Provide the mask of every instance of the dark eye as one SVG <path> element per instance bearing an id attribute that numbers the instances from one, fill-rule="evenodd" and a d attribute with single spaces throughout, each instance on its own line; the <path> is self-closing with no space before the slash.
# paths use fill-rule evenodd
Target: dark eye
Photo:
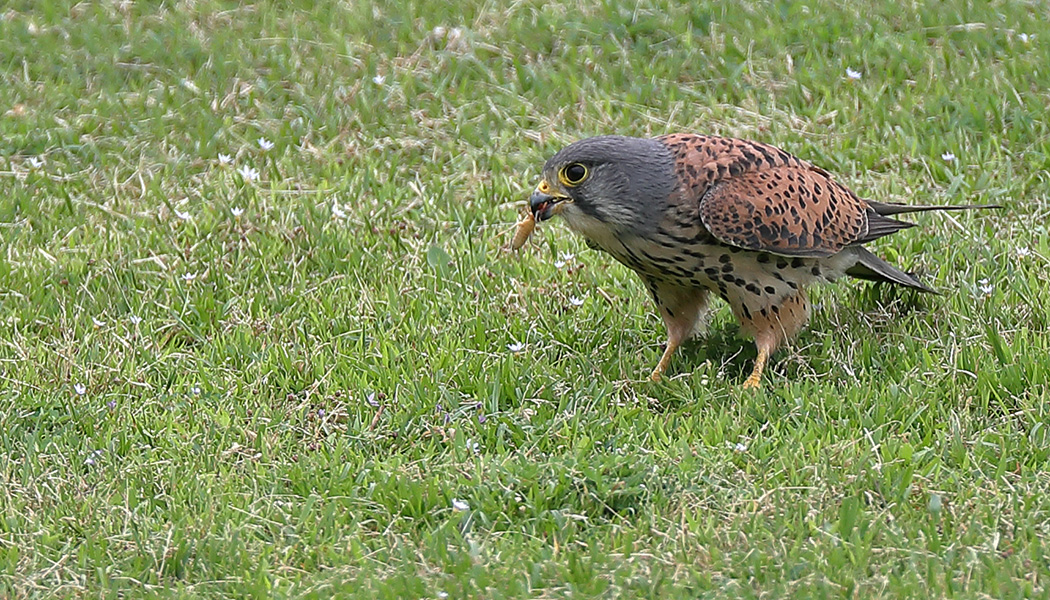
<path id="1" fill-rule="evenodd" d="M 579 163 L 574 163 L 565 167 L 562 171 L 562 179 L 564 184 L 572 186 L 577 185 L 583 181 L 588 176 L 588 171 L 587 167 Z"/>

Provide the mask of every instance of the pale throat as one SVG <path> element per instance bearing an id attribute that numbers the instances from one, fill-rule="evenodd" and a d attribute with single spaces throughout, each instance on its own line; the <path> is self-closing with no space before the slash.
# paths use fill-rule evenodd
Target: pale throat
<path id="1" fill-rule="evenodd" d="M 621 239 L 623 236 L 617 230 L 622 228 L 608 223 L 582 211 L 577 207 L 570 204 L 560 213 L 571 230 L 585 237 L 598 246 L 607 251 L 615 254 L 618 249 L 622 247 Z"/>

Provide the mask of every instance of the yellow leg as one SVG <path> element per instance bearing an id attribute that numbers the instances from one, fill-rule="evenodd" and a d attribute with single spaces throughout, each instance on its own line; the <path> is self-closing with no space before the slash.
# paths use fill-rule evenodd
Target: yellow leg
<path id="1" fill-rule="evenodd" d="M 758 346 L 758 353 L 752 373 L 750 375 L 743 385 L 743 389 L 756 389 L 760 387 L 761 378 L 769 355 L 769 351 L 766 345 L 763 344 Z"/>
<path id="2" fill-rule="evenodd" d="M 674 353 L 689 336 L 700 317 L 706 309 L 708 292 L 704 290 L 684 289 L 672 287 L 661 288 L 659 284 L 649 283 L 655 301 L 666 326 L 668 338 L 666 347 L 660 360 L 650 376 L 651 381 L 660 381 L 664 372 L 668 367 Z"/>
<path id="3" fill-rule="evenodd" d="M 661 381 L 663 373 L 667 368 L 674 353 L 681 344 L 681 339 L 674 339 L 673 337 L 669 337 L 664 353 L 650 376 L 651 381 Z"/>
<path id="4" fill-rule="evenodd" d="M 804 325 L 808 316 L 808 306 L 804 290 L 800 288 L 794 294 L 780 299 L 779 302 L 759 311 L 742 311 L 743 315 L 738 314 L 743 330 L 753 336 L 758 351 L 753 371 L 743 384 L 743 389 L 756 389 L 760 387 L 762 375 L 767 362 L 773 353 L 783 342 L 792 338 Z"/>

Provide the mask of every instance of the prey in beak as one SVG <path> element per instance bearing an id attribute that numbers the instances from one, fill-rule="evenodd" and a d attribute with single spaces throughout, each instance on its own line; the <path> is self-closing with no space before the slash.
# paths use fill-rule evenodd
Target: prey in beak
<path id="1" fill-rule="evenodd" d="M 571 203 L 572 199 L 565 195 L 558 195 L 544 179 L 529 198 L 529 209 L 518 223 L 514 234 L 507 248 L 511 251 L 520 250 L 532 234 L 538 222 L 544 221 L 560 213 L 566 205 Z"/>
<path id="2" fill-rule="evenodd" d="M 546 181 L 542 181 L 537 189 L 532 194 L 529 199 L 529 206 L 536 222 L 541 222 L 550 218 L 559 213 L 562 207 L 562 203 L 572 200 L 566 196 L 555 195 L 552 188 Z"/>

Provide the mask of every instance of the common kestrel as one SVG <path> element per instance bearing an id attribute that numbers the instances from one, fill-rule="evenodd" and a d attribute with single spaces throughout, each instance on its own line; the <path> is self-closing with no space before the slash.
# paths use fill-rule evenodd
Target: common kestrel
<path id="1" fill-rule="evenodd" d="M 545 163 L 542 182 L 529 199 L 532 216 L 538 223 L 559 214 L 593 248 L 603 250 L 639 275 L 652 295 L 669 333 L 666 348 L 650 378 L 659 380 L 675 351 L 694 330 L 713 292 L 727 302 L 746 333 L 755 339 L 758 353 L 753 370 L 743 387 L 758 387 L 768 357 L 803 327 L 808 317 L 806 287 L 844 275 L 932 292 L 929 287 L 866 250 L 862 244 L 915 225 L 889 217 L 908 212 L 980 208 L 976 206 L 912 206 L 863 200 L 822 169 L 770 145 L 739 139 L 686 134 L 674 134 L 651 139 L 611 136 L 583 139 L 564 148 Z"/>

